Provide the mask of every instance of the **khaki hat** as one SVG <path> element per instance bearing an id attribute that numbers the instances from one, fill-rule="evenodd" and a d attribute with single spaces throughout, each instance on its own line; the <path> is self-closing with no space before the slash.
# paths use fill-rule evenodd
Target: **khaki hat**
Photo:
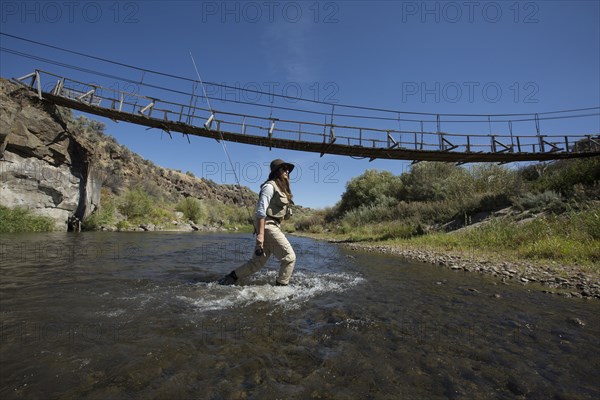
<path id="1" fill-rule="evenodd" d="M 290 163 L 288 163 L 281 159 L 274 159 L 270 164 L 270 171 L 269 179 L 273 178 L 276 171 L 282 167 L 285 166 L 290 174 L 293 169 L 294 169 L 294 165 Z"/>

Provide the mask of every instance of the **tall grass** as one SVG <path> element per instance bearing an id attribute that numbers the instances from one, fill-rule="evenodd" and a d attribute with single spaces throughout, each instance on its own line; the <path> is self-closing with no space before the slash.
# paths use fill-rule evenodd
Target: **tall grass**
<path id="1" fill-rule="evenodd" d="M 438 233 L 411 239 L 411 243 L 449 249 L 478 249 L 497 253 L 509 252 L 525 258 L 583 264 L 588 265 L 600 263 L 600 210 L 596 209 L 581 211 L 573 211 L 560 215 L 551 215 L 524 222 L 519 222 L 504 218 L 491 219 L 488 223 L 449 235 Z"/>
<path id="2" fill-rule="evenodd" d="M 55 224 L 51 218 L 42 216 L 35 215 L 29 210 L 22 208 L 13 208 L 13 209 L 2 206 L 0 206 L 0 233 L 34 232 L 49 232 L 54 230 Z"/>

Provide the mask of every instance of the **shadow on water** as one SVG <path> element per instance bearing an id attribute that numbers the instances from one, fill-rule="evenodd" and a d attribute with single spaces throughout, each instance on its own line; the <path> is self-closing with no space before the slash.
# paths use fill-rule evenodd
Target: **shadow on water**
<path id="1" fill-rule="evenodd" d="M 273 287 L 278 264 L 272 259 L 262 271 L 236 285 L 223 288 L 212 281 L 241 264 L 252 251 L 250 236 L 238 234 L 108 233 L 36 234 L 0 236 L 1 398 L 165 398 L 174 399 L 269 398 L 484 399 L 494 398 L 589 399 L 600 398 L 600 307 L 597 301 L 554 297 L 516 285 L 504 285 L 487 277 L 405 262 L 395 257 L 346 252 L 334 245 L 303 238 L 290 238 L 299 260 L 290 287 Z"/>

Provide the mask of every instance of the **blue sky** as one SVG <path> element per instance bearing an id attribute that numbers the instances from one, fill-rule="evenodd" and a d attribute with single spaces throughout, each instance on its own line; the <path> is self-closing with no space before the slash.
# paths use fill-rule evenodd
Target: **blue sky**
<path id="1" fill-rule="evenodd" d="M 600 106 L 600 2 L 596 1 L 429 1 L 260 1 L 256 2 L 188 1 L 95 1 L 51 2 L 1 1 L 0 31 L 140 67 L 195 79 L 196 75 L 189 55 L 192 51 L 204 81 L 342 104 L 354 104 L 402 111 L 480 114 L 529 113 Z M 359 160 L 347 157 L 290 151 L 226 143 L 243 184 L 256 191 L 268 173 L 268 162 L 280 157 L 299 166 L 292 176 L 296 203 L 310 207 L 332 206 L 338 201 L 347 181 L 371 168 L 401 173 L 411 168 L 409 161 Z M 132 150 L 161 166 L 187 171 L 221 184 L 236 181 L 220 144 L 210 139 L 191 137 L 191 142 L 174 132 L 173 139 L 157 130 L 100 119 L 107 124 L 107 132 Z M 142 73 L 6 37 L 0 36 L 1 47 L 23 52 L 140 81 Z M 0 64 L 0 75 L 7 78 L 22 76 L 37 68 L 115 87 L 123 87 L 122 83 L 3 52 Z M 589 118 L 541 121 L 543 133 L 600 133 L 600 117 Z M 270 96 L 227 90 L 209 85 L 206 90 L 214 97 L 270 104 Z M 506 124 L 446 124 L 442 130 L 450 132 L 508 133 Z M 145 73 L 143 81 L 191 92 L 191 85 Z M 304 104 L 278 98 L 273 104 L 331 112 L 331 106 Z M 417 129 L 414 123 L 374 121 L 372 125 L 396 129 Z M 242 107 L 213 100 L 212 108 L 244 111 Z M 515 131 L 535 133 L 534 122 L 515 124 Z M 264 107 L 259 113 L 284 118 L 285 112 Z M 150 94 L 151 88 L 133 87 L 142 94 Z M 426 123 L 426 129 L 435 130 L 433 123 Z"/>

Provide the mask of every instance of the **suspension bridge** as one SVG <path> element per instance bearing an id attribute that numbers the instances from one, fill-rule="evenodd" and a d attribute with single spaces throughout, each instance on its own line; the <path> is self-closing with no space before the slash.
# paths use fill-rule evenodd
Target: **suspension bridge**
<path id="1" fill-rule="evenodd" d="M 34 92 L 42 99 L 53 104 L 108 118 L 117 121 L 122 121 L 162 130 L 171 136 L 172 132 L 202 137 L 267 147 L 318 153 L 322 156 L 328 154 L 374 159 L 388 159 L 420 161 L 437 161 L 461 163 L 482 162 L 493 162 L 504 163 L 522 161 L 539 161 L 600 156 L 600 133 L 588 134 L 543 134 L 540 129 L 540 119 L 565 119 L 598 114 L 600 107 L 543 113 L 542 118 L 537 114 L 515 114 L 503 116 L 535 122 L 535 130 L 528 134 L 513 134 L 512 125 L 513 120 L 503 119 L 509 127 L 509 133 L 470 134 L 448 133 L 441 130 L 442 119 L 452 114 L 432 114 L 437 127 L 436 131 L 424 131 L 422 121 L 419 130 L 388 129 L 372 126 L 362 126 L 336 122 L 340 119 L 361 116 L 335 113 L 335 104 L 329 116 L 325 115 L 324 122 L 316 122 L 314 118 L 275 118 L 271 115 L 261 115 L 195 106 L 193 92 L 188 103 L 160 99 L 156 97 L 79 81 L 40 69 L 14 80 Z M 596 114 L 575 114 L 592 111 Z M 491 116 L 487 116 L 491 131 Z M 326 113 L 316 113 L 319 118 Z"/>

